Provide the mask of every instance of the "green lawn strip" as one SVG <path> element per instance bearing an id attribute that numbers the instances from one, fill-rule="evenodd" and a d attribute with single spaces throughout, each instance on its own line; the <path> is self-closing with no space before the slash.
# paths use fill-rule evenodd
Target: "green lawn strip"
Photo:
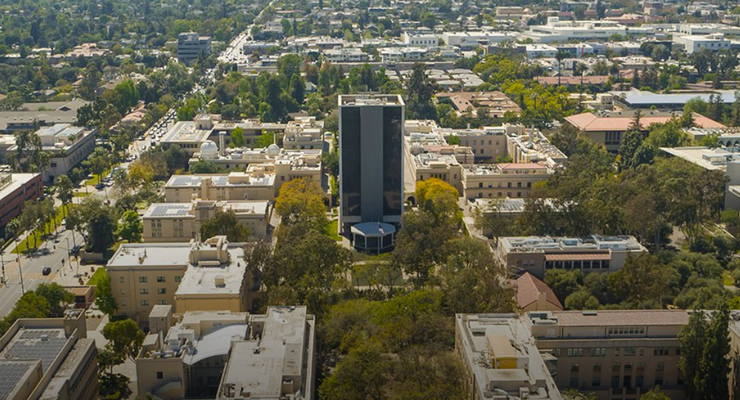
<path id="1" fill-rule="evenodd" d="M 331 238 L 336 241 L 341 241 L 342 239 L 340 235 L 338 233 L 338 220 L 331 220 L 324 233 Z"/>
<path id="2" fill-rule="evenodd" d="M 90 277 L 87 283 L 87 285 L 96 286 L 98 285 L 100 280 L 106 277 L 106 272 L 105 268 L 99 268 L 95 270 L 95 271 Z"/>

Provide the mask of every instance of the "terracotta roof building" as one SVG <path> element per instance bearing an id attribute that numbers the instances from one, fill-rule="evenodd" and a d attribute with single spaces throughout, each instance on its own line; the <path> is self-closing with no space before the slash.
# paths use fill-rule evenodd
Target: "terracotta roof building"
<path id="1" fill-rule="evenodd" d="M 629 112 L 621 112 L 598 115 L 588 112 L 570 116 L 565 118 L 568 123 L 575 127 L 583 134 L 591 140 L 604 145 L 608 151 L 616 152 L 620 146 L 623 135 L 631 126 L 634 120 L 634 114 Z M 669 113 L 651 112 L 644 112 L 640 119 L 642 130 L 647 131 L 651 125 L 669 122 L 673 118 L 679 117 L 680 113 L 673 114 Z M 725 126 L 720 123 L 700 114 L 694 113 L 693 117 L 695 125 L 700 128 L 724 128 Z"/>
<path id="2" fill-rule="evenodd" d="M 517 292 L 517 301 L 519 308 L 523 311 L 563 311 L 563 306 L 551 288 L 544 282 L 527 271 L 513 282 L 515 288 Z"/>

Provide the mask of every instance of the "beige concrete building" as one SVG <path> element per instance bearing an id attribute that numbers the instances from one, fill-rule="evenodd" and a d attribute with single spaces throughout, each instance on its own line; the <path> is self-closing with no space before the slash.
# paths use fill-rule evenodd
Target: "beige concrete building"
<path id="1" fill-rule="evenodd" d="M 185 243 L 122 244 L 107 264 L 107 273 L 111 281 L 112 292 L 119 306 L 118 312 L 135 320 L 141 325 L 147 326 L 149 315 L 155 305 L 174 305 L 176 314 L 182 314 L 191 310 L 227 310 L 238 312 L 248 310 L 256 296 L 252 277 L 246 270 L 243 243 L 229 243 L 224 236 L 217 236 L 202 242 L 195 240 Z"/>
<path id="2" fill-rule="evenodd" d="M 207 160 L 227 169 L 244 169 L 244 172 L 232 172 L 228 174 L 198 175 L 184 175 L 172 176 L 165 186 L 166 202 L 188 202 L 195 197 L 207 200 L 274 200 L 283 184 L 294 179 L 302 179 L 315 182 L 325 189 L 328 185 L 323 178 L 321 160 L 322 150 L 282 150 L 276 145 L 271 145 L 264 149 L 229 149 L 223 157 L 212 142 L 206 142 L 191 163 L 201 159 Z"/>
<path id="3" fill-rule="evenodd" d="M 93 400 L 98 398 L 98 379 L 97 350 L 94 340 L 86 338 L 86 326 L 84 311 L 75 310 L 68 312 L 66 317 L 60 318 L 18 319 L 0 339 L 0 398 L 10 400 Z"/>
<path id="4" fill-rule="evenodd" d="M 595 393 L 600 400 L 623 400 L 638 399 L 640 395 L 656 386 L 660 386 L 661 391 L 674 400 L 684 400 L 683 384 L 678 367 L 680 354 L 678 335 L 681 329 L 688 321 L 689 313 L 684 310 L 601 310 L 593 311 L 529 312 L 527 321 L 539 351 L 548 353 L 552 360 L 553 375 L 559 388 L 574 388 L 584 393 Z"/>
<path id="5" fill-rule="evenodd" d="M 494 162 L 505 157 L 507 153 L 506 135 L 507 131 L 507 127 L 486 127 L 482 129 L 453 129 L 441 130 L 445 137 L 456 136 L 459 140 L 460 145 L 470 147 L 475 156 L 475 160 L 479 162 Z"/>
<path id="6" fill-rule="evenodd" d="M 151 204 L 142 217 L 143 223 L 143 235 L 144 241 L 149 243 L 164 242 L 188 242 L 198 234 L 204 221 L 215 216 L 217 212 L 233 211 L 241 224 L 249 228 L 250 236 L 256 240 L 267 237 L 272 208 L 271 202 L 264 200 L 222 201 L 212 200 L 196 200 L 186 203 L 157 203 Z"/>
<path id="7" fill-rule="evenodd" d="M 193 311 L 185 313 L 181 322 L 169 329 L 166 334 L 148 334 L 136 363 L 139 395 L 151 394 L 165 400 L 179 400 L 187 398 L 215 398 L 220 399 L 257 398 L 267 400 L 280 400 L 290 398 L 309 400 L 313 398 L 315 371 L 314 363 L 315 317 L 306 313 L 306 306 L 291 307 L 268 307 L 266 315 L 258 315 L 221 311 Z"/>
<path id="8" fill-rule="evenodd" d="M 305 117 L 296 117 L 293 121 L 289 121 L 286 127 L 282 146 L 286 149 L 295 150 L 311 149 L 324 150 L 324 121 L 318 121 L 314 116 L 307 116 Z"/>
<path id="9" fill-rule="evenodd" d="M 187 203 L 194 199 L 227 201 L 250 200 L 275 200 L 275 175 L 269 174 L 251 174 L 233 172 L 227 175 L 173 175 L 165 185 L 165 203 Z"/>
<path id="10" fill-rule="evenodd" d="M 456 314 L 455 319 L 456 350 L 463 362 L 466 379 L 465 394 L 469 400 L 505 400 L 515 398 L 519 399 L 558 400 L 563 398 L 553 379 L 546 363 L 537 348 L 524 319 L 515 314 Z"/>
<path id="11" fill-rule="evenodd" d="M 484 164 L 466 165 L 463 169 L 463 179 L 464 195 L 467 199 L 488 198 L 524 198 L 529 197 L 536 183 L 547 181 L 554 170 L 543 164 L 529 163 L 502 163 L 500 164 Z"/>
<path id="12" fill-rule="evenodd" d="M 623 266 L 630 254 L 635 255 L 646 253 L 647 249 L 639 243 L 634 236 L 608 236 L 592 235 L 591 237 L 581 238 L 551 237 L 500 237 L 494 254 L 502 263 L 521 271 L 527 271 L 540 278 L 544 277 L 546 271 L 552 269 L 581 270 L 585 273 L 592 272 L 614 272 Z"/>
<path id="13" fill-rule="evenodd" d="M 274 133 L 281 137 L 286 128 L 286 124 L 268 123 L 263 123 L 257 120 L 245 120 L 238 122 L 231 122 L 221 121 L 221 115 L 200 114 L 191 121 L 180 121 L 171 126 L 161 139 L 161 145 L 165 148 L 172 145 L 178 145 L 192 157 L 207 140 L 219 144 L 219 150 L 225 150 L 231 141 L 231 133 L 238 127 L 242 129 L 244 137 L 244 146 L 250 148 L 255 147 L 263 134 Z"/>

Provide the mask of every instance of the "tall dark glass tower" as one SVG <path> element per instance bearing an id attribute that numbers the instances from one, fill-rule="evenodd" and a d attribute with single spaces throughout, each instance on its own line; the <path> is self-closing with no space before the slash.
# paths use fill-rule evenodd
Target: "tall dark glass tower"
<path id="1" fill-rule="evenodd" d="M 397 225 L 400 221 L 403 210 L 403 151 L 404 103 L 400 95 L 343 95 L 338 98 L 340 112 L 339 120 L 340 172 L 340 225 L 344 231 L 354 224 L 365 222 L 383 222 Z"/>

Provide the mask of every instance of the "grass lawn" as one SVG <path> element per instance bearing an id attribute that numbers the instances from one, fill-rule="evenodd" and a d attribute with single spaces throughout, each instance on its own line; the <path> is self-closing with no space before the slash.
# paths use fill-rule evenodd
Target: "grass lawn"
<path id="1" fill-rule="evenodd" d="M 106 272 L 105 268 L 98 268 L 89 279 L 86 285 L 90 285 L 97 286 L 100 280 L 106 277 Z"/>
<path id="2" fill-rule="evenodd" d="M 722 275 L 723 284 L 727 286 L 734 286 L 735 283 L 729 271 L 724 271 Z"/>
<path id="3" fill-rule="evenodd" d="M 338 234 L 338 220 L 332 220 L 324 233 L 336 241 L 341 241 L 342 237 Z"/>
<path id="4" fill-rule="evenodd" d="M 85 181 L 85 184 L 90 186 L 94 186 L 100 183 L 100 178 L 97 174 L 95 176 L 94 173 L 92 178 Z M 116 165 L 113 165 L 105 170 L 101 175 L 103 177 L 110 173 L 112 170 Z"/>
<path id="5" fill-rule="evenodd" d="M 75 192 L 73 193 L 73 197 L 86 197 L 90 195 L 90 193 L 82 191 L 83 192 Z"/>
<path id="6" fill-rule="evenodd" d="M 26 239 L 19 243 L 11 253 L 15 254 L 19 254 L 28 250 L 29 246 L 33 241 L 33 233 L 31 233 Z M 47 231 L 51 232 L 54 228 L 54 222 L 51 221 L 46 223 L 45 229 L 37 229 L 35 232 L 37 240 L 37 244 L 41 242 L 43 236 Z M 64 214 L 62 212 L 62 208 L 61 206 L 57 209 L 57 213 L 55 219 L 57 228 L 61 223 L 64 218 Z M 67 209 L 69 206 L 67 204 Z"/>

